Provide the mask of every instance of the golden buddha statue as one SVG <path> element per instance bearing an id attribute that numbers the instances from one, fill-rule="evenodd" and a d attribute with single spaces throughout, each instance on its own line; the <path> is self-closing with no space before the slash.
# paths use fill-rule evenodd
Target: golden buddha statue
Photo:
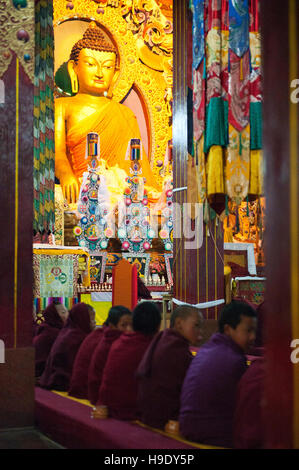
<path id="1" fill-rule="evenodd" d="M 55 105 L 55 173 L 59 179 L 65 199 L 70 203 L 77 202 L 83 174 L 87 170 L 88 162 L 86 158 L 86 137 L 88 133 L 93 132 L 98 133 L 100 138 L 100 156 L 106 163 L 106 167 L 110 172 L 110 181 L 115 190 L 115 181 L 124 180 L 123 175 L 130 176 L 131 158 L 126 156 L 130 139 L 141 138 L 137 120 L 133 112 L 126 106 L 117 102 L 112 99 L 113 89 L 119 74 L 118 63 L 118 53 L 114 45 L 108 41 L 95 23 L 91 22 L 81 39 L 73 46 L 68 63 L 68 72 L 71 78 L 72 90 L 75 95 L 71 97 L 56 98 Z M 148 200 L 154 202 L 159 196 L 159 192 L 152 174 L 148 159 L 143 147 L 143 157 L 140 163 L 142 174 L 146 179 L 146 186 L 150 188 Z M 119 193 L 123 188 L 118 188 Z"/>

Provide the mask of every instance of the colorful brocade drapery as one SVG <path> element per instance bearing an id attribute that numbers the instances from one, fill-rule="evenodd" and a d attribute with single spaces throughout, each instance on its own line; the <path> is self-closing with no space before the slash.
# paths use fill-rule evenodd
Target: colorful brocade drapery
<path id="1" fill-rule="evenodd" d="M 192 80 L 193 96 L 193 143 L 191 155 L 193 160 L 192 165 L 196 169 L 197 193 L 201 202 L 214 195 L 225 194 L 239 204 L 248 194 L 258 196 L 263 193 L 262 172 L 262 101 L 261 78 L 261 47 L 259 21 L 259 0 L 191 0 L 190 5 L 193 16 L 192 32 L 193 48 Z"/>
<path id="2" fill-rule="evenodd" d="M 52 3 L 45 0 L 39 0 L 35 2 L 35 57 L 34 122 L 34 170 L 33 174 L 34 184 L 34 225 L 33 227 L 35 232 L 44 233 L 54 232 L 55 208 L 54 198 L 55 170 L 54 147 L 54 100 L 53 96 L 54 82 L 54 64 L 53 7 Z"/>

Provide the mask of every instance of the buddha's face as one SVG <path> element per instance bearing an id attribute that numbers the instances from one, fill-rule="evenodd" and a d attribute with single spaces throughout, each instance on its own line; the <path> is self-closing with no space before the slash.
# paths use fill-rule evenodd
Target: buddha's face
<path id="1" fill-rule="evenodd" d="M 79 85 L 79 92 L 95 95 L 103 95 L 105 91 L 108 91 L 113 79 L 115 73 L 116 59 L 116 55 L 112 52 L 98 51 L 90 49 L 82 49 L 79 54 L 78 63 L 74 64 L 73 68 L 78 77 Z"/>

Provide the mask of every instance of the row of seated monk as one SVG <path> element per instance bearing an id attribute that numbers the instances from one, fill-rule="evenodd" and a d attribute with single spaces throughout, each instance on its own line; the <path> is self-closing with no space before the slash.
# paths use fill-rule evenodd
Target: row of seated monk
<path id="1" fill-rule="evenodd" d="M 46 389 L 68 392 L 69 396 L 89 400 L 93 407 L 90 417 L 101 419 L 138 420 L 151 427 L 164 430 L 198 443 L 231 448 L 259 448 L 263 447 L 261 425 L 261 403 L 263 372 L 263 357 L 256 357 L 249 366 L 247 352 L 256 340 L 258 312 L 249 303 L 235 300 L 223 307 L 218 322 L 218 331 L 199 348 L 191 348 L 199 344 L 204 320 L 199 310 L 189 306 L 180 306 L 173 311 L 169 328 L 160 331 L 161 315 L 155 303 L 148 301 L 137 304 L 133 312 L 122 306 L 112 306 L 103 326 L 95 328 L 95 313 L 92 307 L 84 303 L 77 304 L 68 312 L 64 305 L 52 303 L 44 310 L 44 322 L 37 327 L 33 341 L 36 354 L 36 380 L 38 386 Z"/>

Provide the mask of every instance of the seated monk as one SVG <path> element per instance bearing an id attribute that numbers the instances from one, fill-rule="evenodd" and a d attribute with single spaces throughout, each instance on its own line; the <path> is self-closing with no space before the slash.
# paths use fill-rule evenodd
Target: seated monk
<path id="1" fill-rule="evenodd" d="M 99 343 L 100 343 L 103 331 L 103 328 L 95 328 L 84 340 L 81 345 L 76 356 L 73 368 L 70 382 L 70 386 L 68 394 L 71 396 L 82 399 L 87 399 L 87 393 L 88 369 L 93 354 Z"/>
<path id="2" fill-rule="evenodd" d="M 121 306 L 113 306 L 110 310 L 107 318 L 104 324 L 103 333 L 101 340 L 93 353 L 88 369 L 88 398 L 91 403 L 95 405 L 98 400 L 99 390 L 101 383 L 103 370 L 111 347 L 115 340 L 119 338 L 122 333 L 132 331 L 132 313 L 128 308 Z"/>
<path id="3" fill-rule="evenodd" d="M 97 405 L 92 415 L 96 418 L 110 417 L 122 420 L 133 420 L 138 417 L 137 410 L 137 398 L 138 386 L 136 374 L 139 364 L 147 348 L 160 327 L 161 319 L 161 315 L 159 310 L 155 304 L 151 302 L 142 302 L 137 305 L 133 312 L 133 333 L 124 333 L 115 341 L 110 350 L 106 364 L 103 373 Z"/>
<path id="4" fill-rule="evenodd" d="M 131 157 L 126 158 L 127 150 L 130 139 L 140 139 L 140 133 L 136 117 L 130 109 L 112 99 L 113 88 L 118 77 L 118 53 L 114 45 L 106 39 L 96 23 L 91 22 L 81 39 L 73 46 L 68 64 L 68 70 L 71 80 L 74 96 L 59 98 L 55 100 L 55 172 L 60 181 L 64 197 L 70 202 L 77 202 L 83 173 L 87 171 L 88 162 L 85 157 L 86 151 L 86 137 L 88 133 L 93 132 L 100 135 L 100 156 L 106 164 L 108 169 L 106 173 L 108 189 L 110 185 L 121 196 L 126 185 L 125 177 L 130 175 Z M 158 200 L 159 194 L 150 166 L 149 162 L 143 147 L 140 163 L 143 177 L 145 177 L 148 190 L 149 202 Z M 118 184 L 113 183 L 117 180 Z M 119 184 L 122 180 L 123 185 Z"/>
<path id="5" fill-rule="evenodd" d="M 219 320 L 219 333 L 214 334 L 199 350 L 192 362 L 186 374 L 182 389 L 179 422 L 180 431 L 183 436 L 190 440 L 209 445 L 232 447 L 233 443 L 233 419 L 236 403 L 237 386 L 247 367 L 246 352 L 255 339 L 256 323 L 256 312 L 248 303 L 233 301 L 223 308 Z"/>
<path id="6" fill-rule="evenodd" d="M 203 319 L 201 314 L 198 310 L 188 306 L 182 306 L 175 309 L 172 314 L 170 321 L 170 328 L 160 331 L 152 341 L 143 358 L 136 373 L 139 380 L 138 391 L 138 403 L 142 422 L 153 427 L 164 429 L 165 425 L 177 428 L 180 404 L 180 397 L 181 389 L 185 375 L 193 357 L 189 349 L 190 345 L 197 346 L 200 340 L 200 329 Z"/>
<path id="7" fill-rule="evenodd" d="M 54 301 L 43 311 L 44 322 L 40 325 L 37 326 L 35 336 L 33 340 L 33 344 L 35 351 L 35 376 L 40 377 L 44 370 L 51 348 L 57 337 L 67 320 L 68 314 L 66 307 L 59 302 Z"/>
<path id="8" fill-rule="evenodd" d="M 59 333 L 52 347 L 46 364 L 44 372 L 41 377 L 39 384 L 42 388 L 51 389 L 62 391 L 68 391 L 74 362 L 79 348 L 85 338 L 95 328 L 95 313 L 92 307 L 84 303 L 78 303 L 71 310 L 66 324 Z"/>
<path id="9" fill-rule="evenodd" d="M 141 299 L 147 299 L 147 300 L 152 298 L 151 295 L 150 291 L 148 289 L 145 284 L 140 277 L 138 273 L 137 280 L 138 297 L 139 301 Z"/>

